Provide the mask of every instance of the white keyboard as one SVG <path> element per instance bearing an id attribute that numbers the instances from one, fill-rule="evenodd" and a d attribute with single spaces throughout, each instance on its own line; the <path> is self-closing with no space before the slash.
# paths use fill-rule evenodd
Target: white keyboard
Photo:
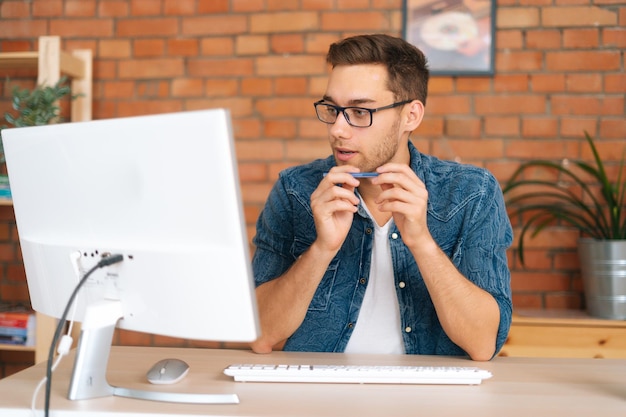
<path id="1" fill-rule="evenodd" d="M 370 383 L 393 384 L 422 384 L 475 385 L 492 376 L 489 371 L 473 367 L 394 366 L 328 365 L 275 365 L 253 364 L 233 364 L 224 370 L 225 374 L 233 377 L 235 381 L 250 382 L 294 382 L 317 383 Z"/>

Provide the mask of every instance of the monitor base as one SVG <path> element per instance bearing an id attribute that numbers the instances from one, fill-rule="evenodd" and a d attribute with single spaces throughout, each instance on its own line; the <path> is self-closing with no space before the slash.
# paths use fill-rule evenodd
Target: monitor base
<path id="1" fill-rule="evenodd" d="M 106 373 L 114 331 L 118 320 L 123 316 L 121 304 L 119 301 L 106 301 L 91 305 L 87 308 L 81 331 L 68 392 L 68 400 L 80 400 L 111 396 L 115 396 L 154 401 L 181 403 L 208 404 L 239 404 L 239 399 L 236 394 L 206 394 L 159 392 L 144 390 L 138 390 L 112 386 L 107 382 Z"/>

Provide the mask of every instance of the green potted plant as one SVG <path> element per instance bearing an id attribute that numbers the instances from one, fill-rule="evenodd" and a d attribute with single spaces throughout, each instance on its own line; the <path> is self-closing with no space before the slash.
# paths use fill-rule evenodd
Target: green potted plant
<path id="1" fill-rule="evenodd" d="M 71 93 L 70 87 L 66 84 L 67 78 L 62 76 L 57 83 L 51 86 L 44 86 L 38 85 L 33 90 L 26 88 L 22 89 L 18 86 L 13 87 L 12 92 L 12 109 L 18 113 L 14 114 L 5 111 L 4 119 L 7 124 L 0 125 L 0 164 L 4 164 L 4 153 L 1 140 L 1 132 L 3 128 L 45 125 L 63 121 L 58 104 L 59 100 Z M 10 192 L 8 180 L 4 166 L 0 174 L 0 197 L 10 198 Z"/>
<path id="2" fill-rule="evenodd" d="M 511 218 L 519 218 L 522 226 L 518 242 L 518 254 L 520 261 L 524 265 L 524 241 L 528 232 L 532 238 L 554 222 L 576 228 L 580 233 L 578 249 L 587 310 L 591 316 L 614 319 L 626 319 L 626 185 L 624 155 L 619 166 L 616 180 L 612 181 L 607 174 L 604 163 L 598 152 L 593 138 L 585 131 L 584 136 L 593 154 L 595 165 L 580 160 L 561 163 L 545 160 L 534 160 L 524 163 L 516 170 L 503 189 Z M 537 169 L 550 170 L 557 174 L 556 180 L 534 178 L 528 174 Z M 578 173 L 586 175 L 591 181 L 584 179 Z"/>

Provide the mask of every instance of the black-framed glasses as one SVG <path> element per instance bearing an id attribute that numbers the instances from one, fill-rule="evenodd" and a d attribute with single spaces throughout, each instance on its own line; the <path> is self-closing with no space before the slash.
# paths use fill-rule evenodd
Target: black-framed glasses
<path id="1" fill-rule="evenodd" d="M 314 103 L 315 108 L 318 119 L 323 122 L 329 124 L 334 124 L 336 121 L 339 114 L 343 113 L 347 123 L 354 127 L 368 127 L 372 125 L 373 119 L 373 113 L 380 111 L 397 107 L 409 103 L 414 100 L 405 100 L 381 107 L 372 109 L 367 108 L 350 106 L 346 107 L 337 106 L 329 103 L 324 103 L 324 98 Z"/>

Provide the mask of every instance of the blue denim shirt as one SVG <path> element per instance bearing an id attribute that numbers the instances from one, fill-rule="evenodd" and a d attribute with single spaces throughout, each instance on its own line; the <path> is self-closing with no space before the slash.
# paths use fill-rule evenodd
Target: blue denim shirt
<path id="1" fill-rule="evenodd" d="M 489 172 L 482 168 L 445 161 L 421 153 L 409 142 L 412 169 L 425 184 L 429 194 L 427 222 L 433 238 L 462 274 L 494 297 L 500 309 L 500 321 L 496 344 L 496 353 L 500 350 L 507 337 L 511 321 L 512 308 L 509 271 L 505 252 L 512 242 L 512 231 L 499 184 Z M 369 278 L 374 224 L 360 204 L 344 244 L 329 265 L 310 304 L 303 323 L 286 342 L 284 350 L 343 352 L 356 323 Z M 253 240 L 256 248 L 253 258 L 253 271 L 257 286 L 283 274 L 317 237 L 309 198 L 327 171 L 335 165 L 334 157 L 283 170 L 271 192 L 257 223 L 257 233 Z M 393 223 L 388 236 L 393 264 L 395 285 L 399 304 L 405 352 L 411 354 L 467 355 L 462 349 L 451 341 L 440 324 L 431 299 L 414 258 L 403 242 L 397 227 Z"/>

